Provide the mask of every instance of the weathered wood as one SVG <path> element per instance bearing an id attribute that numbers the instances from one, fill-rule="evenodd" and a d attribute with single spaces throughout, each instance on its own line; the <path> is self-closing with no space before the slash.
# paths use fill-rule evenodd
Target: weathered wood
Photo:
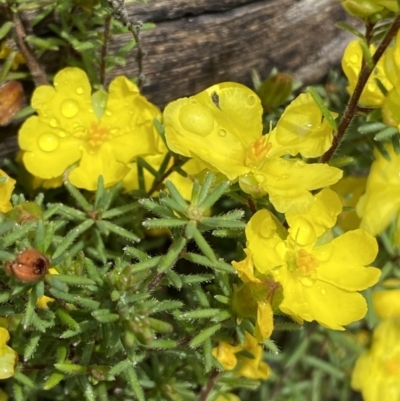
<path id="1" fill-rule="evenodd" d="M 129 12 L 133 19 L 138 17 L 149 20 L 152 15 L 158 20 L 156 28 L 142 33 L 142 42 L 147 55 L 144 61 L 144 72 L 146 79 L 144 93 L 154 102 L 161 106 L 175 98 L 195 93 L 216 82 L 232 80 L 251 85 L 251 70 L 256 69 L 262 77 L 266 77 L 273 67 L 292 73 L 299 79 L 306 82 L 316 81 L 322 78 L 330 68 L 337 65 L 349 35 L 335 27 L 335 22 L 346 19 L 346 15 L 337 1 L 327 0 L 272 0 L 256 1 L 234 0 L 217 1 L 163 0 L 149 0 L 148 4 L 130 4 Z M 129 57 L 128 66 L 137 72 L 133 55 Z M 193 14 L 202 13 L 199 15 L 183 16 L 188 9 Z M 150 16 L 143 14 L 147 6 Z M 127 72 L 126 68 L 116 72 L 121 73 Z M 160 19 L 163 12 L 166 18 Z M 168 20 L 175 17 L 180 19 Z"/>
<path id="2" fill-rule="evenodd" d="M 346 14 L 342 9 L 339 1 L 332 0 L 149 0 L 147 4 L 139 3 L 127 3 L 128 12 L 132 21 L 156 21 L 156 28 L 141 33 L 141 39 L 146 55 L 143 61 L 143 71 L 145 78 L 143 93 L 152 101 L 162 107 L 171 100 L 196 93 L 215 83 L 225 81 L 237 81 L 251 86 L 251 69 L 257 70 L 261 77 L 266 77 L 274 66 L 281 71 L 293 73 L 297 79 L 305 83 L 318 82 L 332 67 L 337 66 L 344 48 L 349 39 L 348 34 L 335 27 L 335 22 L 347 20 Z M 0 131 L 0 157 L 17 149 L 15 135 L 10 133 L 10 128 L 5 135 L 3 127 Z M 126 67 L 117 69 L 107 78 L 122 74 L 132 77 L 138 73 L 134 50 L 128 57 Z M 128 33 L 114 38 L 111 44 L 111 50 L 118 49 L 132 37 Z"/>

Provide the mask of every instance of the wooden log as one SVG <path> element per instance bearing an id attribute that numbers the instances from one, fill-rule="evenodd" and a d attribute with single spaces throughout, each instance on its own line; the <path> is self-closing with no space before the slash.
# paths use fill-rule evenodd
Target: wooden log
<path id="1" fill-rule="evenodd" d="M 256 69 L 262 78 L 266 77 L 274 66 L 281 71 L 289 72 L 304 83 L 317 82 L 333 67 L 338 66 L 342 52 L 349 39 L 349 35 L 335 27 L 335 22 L 349 20 L 339 2 L 334 0 L 148 0 L 148 4 L 138 3 L 127 3 L 128 14 L 132 21 L 151 21 L 156 23 L 156 28 L 140 33 L 141 41 L 146 55 L 143 61 L 143 73 L 145 78 L 143 92 L 151 101 L 162 107 L 171 100 L 196 93 L 215 83 L 225 81 L 236 81 L 251 86 L 251 70 Z M 16 125 L 0 129 L 0 157 L 15 152 L 17 148 Z M 114 70 L 107 78 L 123 74 L 131 77 L 139 74 L 134 51 L 128 57 L 126 66 Z M 131 38 L 129 33 L 112 38 L 111 51 L 118 49 Z"/>

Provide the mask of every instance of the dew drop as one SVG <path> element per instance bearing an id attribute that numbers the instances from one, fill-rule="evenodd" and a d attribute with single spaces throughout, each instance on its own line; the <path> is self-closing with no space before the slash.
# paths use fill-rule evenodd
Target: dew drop
<path id="1" fill-rule="evenodd" d="M 59 127 L 58 126 L 58 120 L 54 118 L 53 118 L 49 121 L 49 125 L 53 128 Z"/>
<path id="2" fill-rule="evenodd" d="M 249 95 L 247 98 L 247 105 L 250 106 L 254 106 L 256 102 L 256 96 L 254 95 Z"/>
<path id="3" fill-rule="evenodd" d="M 113 129 L 111 129 L 110 132 L 113 136 L 114 135 L 118 134 L 119 130 L 120 129 L 115 128 Z"/>
<path id="4" fill-rule="evenodd" d="M 66 100 L 62 102 L 61 107 L 61 112 L 63 116 L 67 118 L 71 118 L 75 116 L 78 112 L 79 111 L 79 107 L 76 101 L 72 100 Z"/>
<path id="5" fill-rule="evenodd" d="M 52 152 L 58 148 L 59 147 L 59 143 L 60 141 L 58 137 L 52 133 L 45 133 L 40 136 L 38 140 L 38 145 L 40 149 L 46 152 Z"/>
<path id="6" fill-rule="evenodd" d="M 326 294 L 326 290 L 325 289 L 321 289 L 320 291 L 322 295 L 325 295 Z"/>
<path id="7" fill-rule="evenodd" d="M 256 177 L 255 178 L 258 183 L 260 183 L 264 182 L 265 178 L 263 175 L 259 174 L 258 174 L 254 176 Z"/>
<path id="8" fill-rule="evenodd" d="M 285 174 L 281 176 L 281 179 L 288 179 L 289 177 L 289 175 L 287 174 Z"/>
<path id="9" fill-rule="evenodd" d="M 351 55 L 349 59 L 350 59 L 350 62 L 355 64 L 359 62 L 359 56 L 355 54 L 354 54 L 352 55 Z"/>
<path id="10" fill-rule="evenodd" d="M 312 287 L 314 285 L 314 281 L 311 277 L 303 276 L 304 277 L 300 277 L 300 279 L 299 279 L 301 283 L 302 284 L 307 287 Z"/>
<path id="11" fill-rule="evenodd" d="M 109 117 L 112 116 L 112 112 L 108 110 L 105 112 L 105 115 Z"/>
<path id="12" fill-rule="evenodd" d="M 76 93 L 80 95 L 84 93 L 84 89 L 82 87 L 79 87 L 76 89 Z"/>
<path id="13" fill-rule="evenodd" d="M 200 136 L 204 137 L 210 134 L 213 129 L 214 125 L 214 120 L 212 115 L 210 111 L 204 107 L 198 104 L 185 104 L 181 109 L 179 116 L 179 120 L 181 124 L 184 129 Z"/>
<path id="14" fill-rule="evenodd" d="M 227 135 L 227 131 L 224 129 L 220 129 L 219 132 L 219 136 L 224 137 Z"/>
<path id="15" fill-rule="evenodd" d="M 62 138 L 66 137 L 67 134 L 66 133 L 64 130 L 59 130 L 58 133 L 58 135 Z"/>
<path id="16" fill-rule="evenodd" d="M 197 104 L 197 100 L 195 99 L 190 99 L 190 104 L 192 104 L 196 105 Z"/>
<path id="17" fill-rule="evenodd" d="M 296 163 L 296 167 L 303 167 L 307 164 L 302 160 L 297 160 Z"/>

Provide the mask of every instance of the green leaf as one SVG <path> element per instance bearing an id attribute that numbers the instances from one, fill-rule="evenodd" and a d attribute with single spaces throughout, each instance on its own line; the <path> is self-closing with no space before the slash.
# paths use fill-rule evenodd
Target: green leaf
<path id="1" fill-rule="evenodd" d="M 389 139 L 393 136 L 397 134 L 399 134 L 398 128 L 394 127 L 387 127 L 374 136 L 374 140 L 379 141 L 383 141 Z"/>
<path id="2" fill-rule="evenodd" d="M 145 401 L 145 398 L 143 390 L 140 384 L 135 370 L 133 366 L 131 364 L 124 372 L 124 376 L 125 376 L 135 395 L 139 401 Z"/>
<path id="3" fill-rule="evenodd" d="M 203 330 L 190 341 L 190 345 L 193 349 L 197 347 L 203 343 L 209 338 L 213 335 L 221 328 L 221 324 L 217 324 Z"/>
<path id="4" fill-rule="evenodd" d="M 5 21 L 7 22 L 3 22 L 0 28 L 0 40 L 1 40 L 6 36 L 13 26 L 14 24 L 10 21 Z"/>
<path id="5" fill-rule="evenodd" d="M 172 267 L 176 262 L 180 255 L 183 249 L 186 245 L 186 239 L 185 239 L 181 237 L 172 244 L 167 253 L 162 259 L 159 265 L 158 270 L 159 273 L 162 273 L 166 271 Z"/>
<path id="6" fill-rule="evenodd" d="M 180 318 L 183 319 L 188 320 L 195 319 L 212 318 L 218 314 L 222 310 L 213 308 L 208 308 L 210 309 L 197 309 L 192 311 L 186 312 L 180 314 Z"/>
<path id="7" fill-rule="evenodd" d="M 312 87 L 308 87 L 307 90 L 311 95 L 325 118 L 329 123 L 334 131 L 337 131 L 337 124 L 331 113 L 327 107 L 326 106 L 323 100 L 316 90 Z"/>

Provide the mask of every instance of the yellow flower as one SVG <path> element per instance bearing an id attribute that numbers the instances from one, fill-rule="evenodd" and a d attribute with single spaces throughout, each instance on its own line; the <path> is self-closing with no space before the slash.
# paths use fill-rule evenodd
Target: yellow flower
<path id="1" fill-rule="evenodd" d="M 124 77 L 117 77 L 111 82 L 105 106 L 92 100 L 90 83 L 85 72 L 77 68 L 65 68 L 54 77 L 54 86 L 41 86 L 35 90 L 32 100 L 32 106 L 39 114 L 26 120 L 19 132 L 19 143 L 23 152 L 23 162 L 29 172 L 42 179 L 52 179 L 60 176 L 71 167 L 68 178 L 73 185 L 90 190 L 96 190 L 99 175 L 103 176 L 106 188 L 122 180 L 129 170 L 127 164 L 140 155 L 159 153 L 159 138 L 153 126 L 153 119 L 159 116 L 159 110 L 140 95 L 137 86 Z"/>
<path id="2" fill-rule="evenodd" d="M 364 267 L 373 261 L 377 255 L 378 247 L 375 239 L 363 230 L 350 231 L 330 241 L 329 229 L 335 224 L 336 216 L 341 212 L 341 203 L 339 198 L 332 190 L 324 189 L 314 198 L 314 203 L 309 213 L 301 215 L 286 215 L 290 227 L 285 237 L 283 229 L 267 210 L 261 210 L 252 217 L 246 228 L 247 248 L 252 252 L 254 265 L 259 273 L 271 275 L 283 288 L 283 301 L 278 305 L 282 312 L 291 316 L 299 322 L 315 320 L 325 327 L 343 331 L 343 326 L 362 318 L 367 310 L 367 305 L 363 297 L 358 292 L 371 286 L 379 280 L 380 269 Z"/>
<path id="3" fill-rule="evenodd" d="M 384 57 L 381 57 L 375 68 L 369 78 L 359 100 L 360 104 L 367 107 L 380 107 L 386 98 L 376 83 L 376 79 L 378 79 L 388 91 L 392 89 L 393 85 L 385 74 L 384 65 Z M 342 62 L 342 68 L 349 82 L 347 90 L 351 96 L 354 91 L 361 69 L 363 55 L 361 46 L 358 40 L 354 40 L 348 44 L 343 55 Z M 370 50 L 372 55 L 375 51 L 375 48 L 372 44 Z"/>
<path id="4" fill-rule="evenodd" d="M 382 232 L 394 219 L 397 219 L 397 233 L 396 242 L 400 244 L 400 220 L 399 216 L 400 208 L 400 155 L 396 154 L 391 144 L 387 144 L 386 149 L 390 156 L 390 161 L 384 158 L 379 151 L 375 150 L 374 154 L 375 160 L 372 164 L 366 187 L 366 193 L 361 197 L 357 206 L 357 213 L 362 218 L 360 227 L 366 230 L 371 234 L 375 236 Z"/>
<path id="5" fill-rule="evenodd" d="M 393 317 L 400 318 L 400 289 L 394 289 L 390 290 L 375 291 L 372 295 L 373 299 L 373 306 L 375 311 L 380 319 L 387 319 Z"/>
<path id="6" fill-rule="evenodd" d="M 252 379 L 260 379 L 264 380 L 268 378 L 270 374 L 270 368 L 266 363 L 262 361 L 263 353 L 263 349 L 261 345 L 259 345 L 255 337 L 246 332 L 246 336 L 244 344 L 232 346 L 225 342 L 220 342 L 218 346 L 214 348 L 212 352 L 214 357 L 217 359 L 226 370 L 234 370 L 236 376 L 246 377 Z M 246 351 L 252 354 L 254 358 L 250 358 L 240 353 L 242 351 Z"/>
<path id="7" fill-rule="evenodd" d="M 24 57 L 21 52 L 16 52 L 13 60 L 11 65 L 11 69 L 14 70 L 18 69 L 19 65 L 24 63 L 25 65 L 26 61 Z M 0 59 L 7 59 L 9 56 L 14 50 L 9 46 L 7 44 L 4 40 L 1 44 L 0 49 Z"/>
<path id="8" fill-rule="evenodd" d="M 281 300 L 281 288 L 279 284 L 273 280 L 273 278 L 267 275 L 263 276 L 254 270 L 252 252 L 248 249 L 245 250 L 247 256 L 243 261 L 239 262 L 232 261 L 232 264 L 237 271 L 240 278 L 244 284 L 235 288 L 232 303 L 232 308 L 239 316 L 251 318 L 255 319 L 256 324 L 254 334 L 257 340 L 261 342 L 270 337 L 274 329 L 273 314 L 273 309 L 277 308 Z"/>
<path id="9" fill-rule="evenodd" d="M 308 210 L 312 203 L 311 191 L 330 185 L 338 181 L 342 174 L 341 170 L 322 164 L 306 164 L 301 158 L 289 156 L 319 157 L 330 147 L 332 140 L 332 130 L 319 109 L 309 94 L 302 94 L 289 105 L 275 128 L 270 134 L 262 135 L 262 116 L 263 110 L 259 98 L 248 88 L 240 84 L 227 82 L 215 85 L 192 97 L 179 99 L 169 104 L 164 111 L 164 120 L 167 145 L 174 152 L 194 159 L 201 162 L 205 168 L 224 174 L 230 180 L 238 180 L 244 192 L 259 194 L 268 193 L 272 203 L 279 212 Z"/>
<path id="10" fill-rule="evenodd" d="M 6 379 L 13 376 L 15 372 L 15 367 L 18 359 L 18 355 L 13 349 L 6 345 L 10 338 L 9 334 L 7 329 L 0 327 L 0 379 Z"/>
<path id="11" fill-rule="evenodd" d="M 398 401 L 400 398 L 400 319 L 391 319 L 385 320 L 374 330 L 373 341 L 370 350 L 359 357 L 356 363 L 352 376 L 352 388 L 361 392 L 363 397 L 364 401 Z"/>
<path id="12" fill-rule="evenodd" d="M 12 205 L 10 201 L 11 196 L 15 185 L 16 181 L 8 176 L 4 171 L 0 169 L 0 179 L 2 179 L 2 181 L 0 181 L 0 213 L 6 213 L 12 209 Z"/>

